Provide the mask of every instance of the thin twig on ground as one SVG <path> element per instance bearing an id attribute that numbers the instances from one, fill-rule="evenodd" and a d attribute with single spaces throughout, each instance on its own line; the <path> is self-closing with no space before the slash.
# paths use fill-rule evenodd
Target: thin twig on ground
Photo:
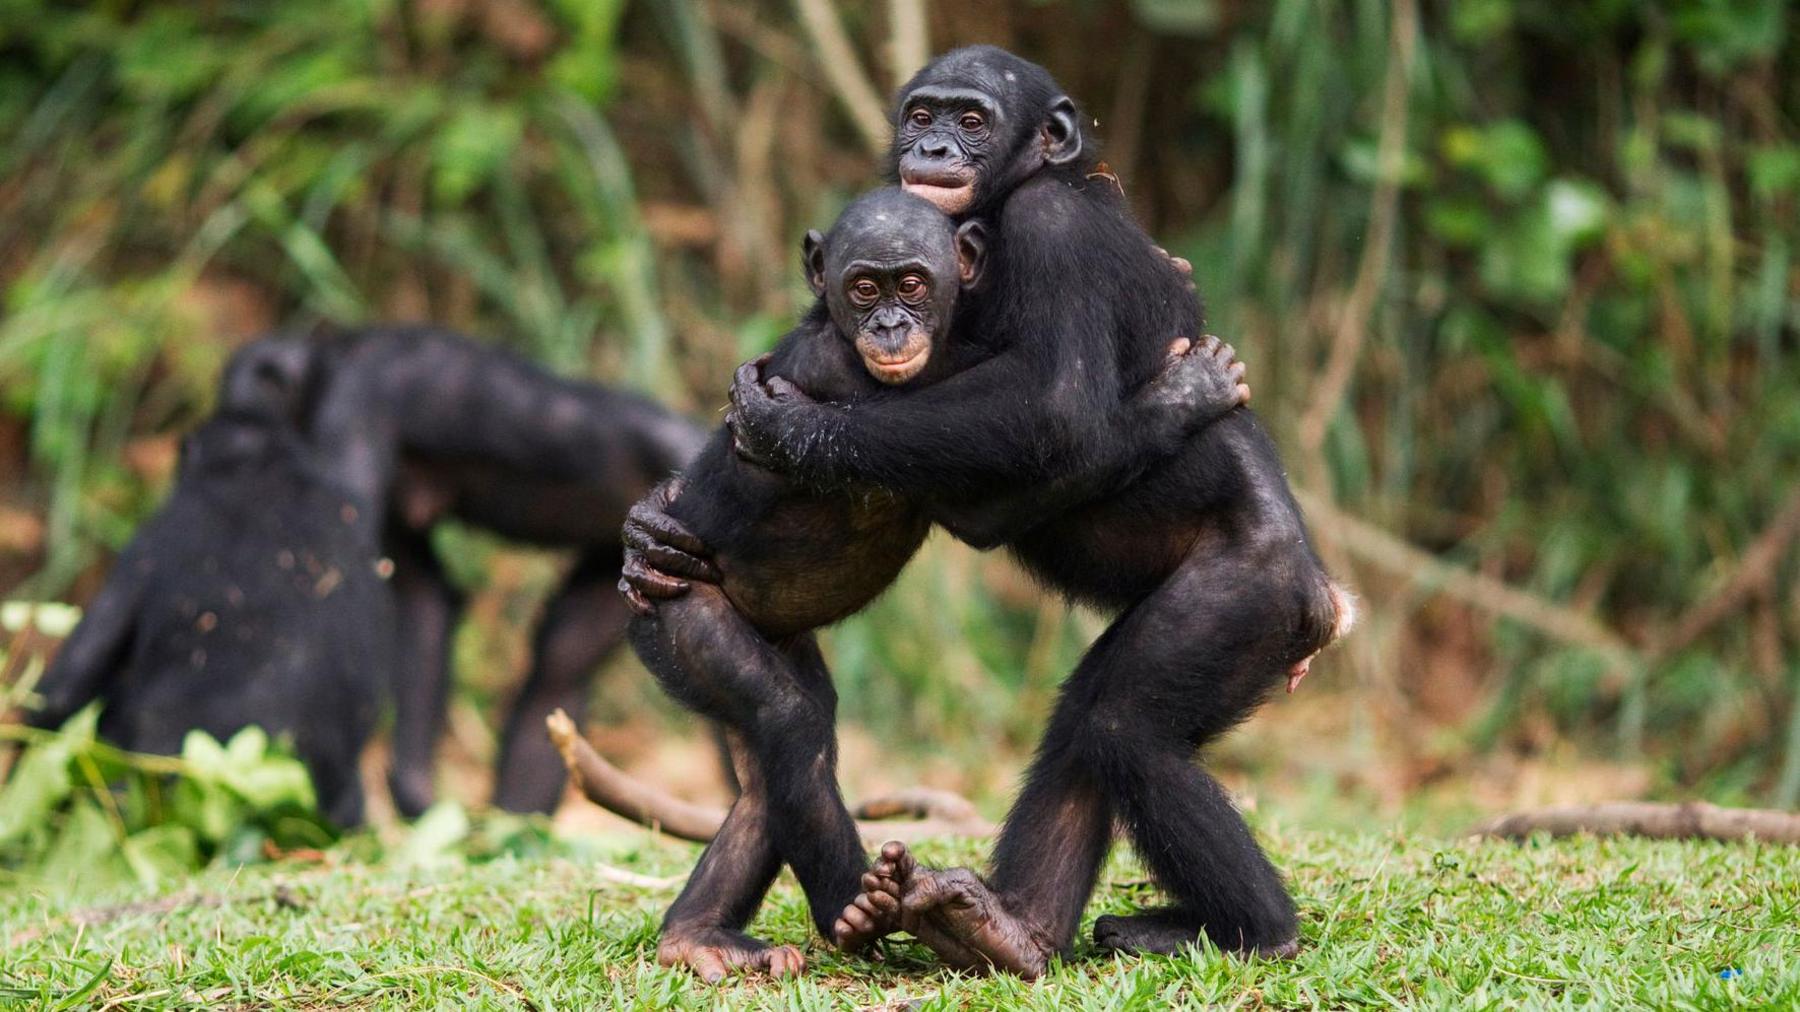
<path id="1" fill-rule="evenodd" d="M 1618 802 L 1545 808 L 1510 814 L 1480 823 L 1469 830 L 1470 835 L 1520 839 L 1542 831 L 1558 837 L 1585 833 L 1600 836 L 1625 835 L 1659 839 L 1705 839 L 1721 841 L 1755 840 L 1786 844 L 1800 844 L 1800 814 L 1771 810 L 1726 808 L 1699 801 L 1678 803 Z"/>
<path id="2" fill-rule="evenodd" d="M 621 770 L 600 756 L 580 733 L 566 713 L 559 709 L 546 719 L 547 731 L 582 795 L 609 812 L 677 838 L 695 842 L 709 842 L 724 820 L 725 811 L 680 799 Z M 878 844 L 888 840 L 914 841 L 945 836 L 984 837 L 993 834 L 994 826 L 981 817 L 969 801 L 949 791 L 917 787 L 867 800 L 855 810 L 859 833 L 865 842 Z M 910 819 L 880 821 L 904 814 Z"/>

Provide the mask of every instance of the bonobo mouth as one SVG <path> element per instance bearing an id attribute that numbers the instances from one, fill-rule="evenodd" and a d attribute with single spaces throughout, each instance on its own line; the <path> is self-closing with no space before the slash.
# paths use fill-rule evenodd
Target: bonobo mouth
<path id="1" fill-rule="evenodd" d="M 880 382 L 890 385 L 905 383 L 917 375 L 927 364 L 931 350 L 929 337 L 921 331 L 909 335 L 903 347 L 890 351 L 881 348 L 870 338 L 862 336 L 857 339 L 856 344 L 867 371 Z"/>
<path id="2" fill-rule="evenodd" d="M 928 171 L 907 171 L 903 169 L 901 176 L 902 187 L 904 191 L 929 201 L 946 214 L 952 215 L 960 213 L 968 208 L 973 201 L 974 191 L 974 176 L 972 172 L 950 170 Z"/>

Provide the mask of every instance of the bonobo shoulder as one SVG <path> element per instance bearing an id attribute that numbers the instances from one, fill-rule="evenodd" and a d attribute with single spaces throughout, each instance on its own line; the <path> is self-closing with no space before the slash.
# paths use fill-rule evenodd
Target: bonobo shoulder
<path id="1" fill-rule="evenodd" d="M 1020 184 L 1007 199 L 999 215 L 1000 243 L 1005 244 L 1014 238 L 1042 242 L 1069 242 L 1094 238 L 1091 233 L 1099 222 L 1115 223 L 1129 218 L 1129 212 L 1119 204 L 1115 185 L 1103 178 L 1090 179 L 1069 172 L 1044 172 Z"/>

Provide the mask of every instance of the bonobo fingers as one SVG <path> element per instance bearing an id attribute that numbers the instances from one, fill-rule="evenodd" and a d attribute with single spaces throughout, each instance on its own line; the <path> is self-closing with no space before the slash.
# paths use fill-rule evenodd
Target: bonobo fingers
<path id="1" fill-rule="evenodd" d="M 640 560 L 640 570 L 661 570 L 664 577 L 678 577 L 716 583 L 721 579 L 717 567 L 710 562 L 711 552 L 701 540 L 664 510 L 680 495 L 681 479 L 672 479 L 661 485 L 629 511 L 622 533 L 628 564 L 634 557 Z"/>
<path id="2" fill-rule="evenodd" d="M 1177 271 L 1190 279 L 1194 270 L 1192 264 L 1188 259 L 1172 254 L 1164 247 L 1157 245 L 1153 247 L 1157 253 L 1170 263 Z"/>
<path id="3" fill-rule="evenodd" d="M 626 600 L 629 609 L 636 615 L 647 617 L 655 614 L 655 606 L 640 592 L 622 577 L 617 583 L 617 588 Z"/>
<path id="4" fill-rule="evenodd" d="M 763 382 L 763 386 L 772 397 L 779 401 L 799 401 L 810 400 L 804 392 L 789 380 L 780 376 L 772 376 Z"/>
<path id="5" fill-rule="evenodd" d="M 772 359 L 772 353 L 766 353 L 743 363 L 736 369 L 729 396 L 733 404 L 740 404 L 746 395 L 762 393 L 760 386 L 762 368 Z"/>
<path id="6" fill-rule="evenodd" d="M 641 556 L 628 553 L 621 568 L 619 587 L 633 610 L 642 615 L 652 614 L 655 601 L 680 598 L 692 588 L 690 583 L 662 572 L 646 564 Z"/>
<path id="7" fill-rule="evenodd" d="M 1207 355 L 1233 384 L 1239 404 L 1246 404 L 1250 402 L 1252 394 L 1251 389 L 1246 380 L 1247 368 L 1245 364 L 1237 359 L 1234 347 L 1213 335 L 1204 335 L 1197 349 L 1199 353 Z"/>
<path id="8" fill-rule="evenodd" d="M 1187 338 L 1181 336 L 1170 343 L 1166 358 L 1167 362 L 1172 363 L 1187 353 L 1194 343 Z"/>

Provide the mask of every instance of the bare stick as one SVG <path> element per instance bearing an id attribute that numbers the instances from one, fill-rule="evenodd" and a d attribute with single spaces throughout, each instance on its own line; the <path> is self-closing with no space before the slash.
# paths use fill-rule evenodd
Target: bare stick
<path id="1" fill-rule="evenodd" d="M 1402 172 L 1409 107 L 1408 97 L 1409 77 L 1416 37 L 1416 12 L 1412 0 L 1395 0 L 1390 50 L 1384 86 L 1383 115 L 1377 150 L 1378 176 L 1371 200 L 1370 223 L 1358 273 L 1337 321 L 1330 356 L 1316 392 L 1309 399 L 1311 407 L 1299 422 L 1300 441 L 1309 454 L 1316 454 L 1347 390 L 1367 334 L 1367 318 L 1386 275 L 1397 206 L 1397 193 Z"/>
<path id="2" fill-rule="evenodd" d="M 546 718 L 547 730 L 583 796 L 609 812 L 679 839 L 703 843 L 711 841 L 726 815 L 721 809 L 685 801 L 625 773 L 599 755 L 581 735 L 565 712 L 559 709 Z M 865 844 L 877 845 L 890 839 L 910 843 L 924 839 L 949 836 L 986 837 L 995 830 L 968 801 L 951 792 L 928 788 L 914 788 L 866 801 L 856 810 L 858 831 Z M 903 821 L 878 821 L 897 815 L 915 816 Z"/>
<path id="3" fill-rule="evenodd" d="M 1295 490 L 1309 517 L 1353 556 L 1476 607 L 1521 622 L 1555 638 L 1591 648 L 1620 660 L 1635 661 L 1636 653 L 1619 635 L 1587 613 L 1520 589 L 1493 578 L 1447 562 L 1374 525 L 1351 516 L 1319 497 Z"/>
<path id="4" fill-rule="evenodd" d="M 1790 491 L 1787 500 L 1776 517 L 1741 556 L 1733 573 L 1718 590 L 1689 608 L 1675 623 L 1669 635 L 1655 643 L 1655 654 L 1665 656 L 1680 651 L 1700 637 L 1714 625 L 1753 598 L 1755 592 L 1772 584 L 1785 551 L 1800 532 L 1800 484 Z"/>
<path id="5" fill-rule="evenodd" d="M 1585 833 L 1600 836 L 1624 835 L 1660 839 L 1706 839 L 1724 841 L 1756 840 L 1784 844 L 1800 844 L 1800 814 L 1771 810 L 1722 808 L 1702 801 L 1673 804 L 1638 802 L 1616 802 L 1591 805 L 1553 807 L 1511 814 L 1478 824 L 1469 831 L 1470 835 L 1522 839 L 1540 831 L 1559 837 Z"/>
<path id="6" fill-rule="evenodd" d="M 709 842 L 723 822 L 724 812 L 685 801 L 628 775 L 598 755 L 578 732 L 573 722 L 562 709 L 558 709 L 546 718 L 547 731 L 582 793 L 600 807 L 633 821 L 681 839 L 697 842 Z"/>
<path id="7" fill-rule="evenodd" d="M 889 0 L 889 28 L 890 32 L 889 67 L 892 85 L 896 89 L 908 81 L 929 60 L 930 50 L 927 20 L 924 0 Z"/>
<path id="8" fill-rule="evenodd" d="M 802 24 L 816 52 L 817 61 L 871 153 L 881 157 L 887 151 L 889 126 L 884 104 L 863 67 L 830 0 L 793 0 Z"/>

